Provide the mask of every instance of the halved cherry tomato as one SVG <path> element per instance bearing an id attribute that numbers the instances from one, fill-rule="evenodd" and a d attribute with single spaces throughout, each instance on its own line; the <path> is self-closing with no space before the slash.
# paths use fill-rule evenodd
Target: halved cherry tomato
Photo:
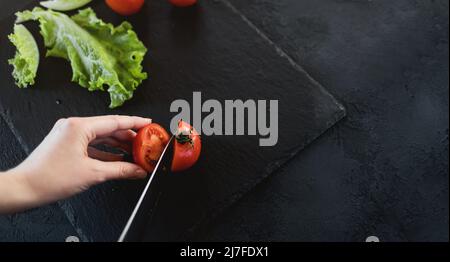
<path id="1" fill-rule="evenodd" d="M 137 164 L 149 172 L 153 171 L 163 151 L 170 139 L 170 137 L 166 130 L 158 124 L 152 123 L 145 127 L 140 130 L 139 131 L 133 143 L 133 155 L 135 163 Z"/>
<path id="2" fill-rule="evenodd" d="M 170 3 L 176 6 L 181 7 L 185 7 L 193 5 L 197 3 L 197 0 L 169 0 Z"/>
<path id="3" fill-rule="evenodd" d="M 193 166 L 198 160 L 200 156 L 201 150 L 202 145 L 200 136 L 198 132 L 191 126 L 185 122 L 181 121 L 179 122 L 178 131 L 174 144 L 174 155 L 171 168 L 172 172 L 178 172 L 186 170 Z"/>
<path id="4" fill-rule="evenodd" d="M 144 3 L 144 0 L 106 0 L 107 5 L 113 10 L 117 13 L 123 15 L 131 15 L 136 13 L 140 11 Z"/>

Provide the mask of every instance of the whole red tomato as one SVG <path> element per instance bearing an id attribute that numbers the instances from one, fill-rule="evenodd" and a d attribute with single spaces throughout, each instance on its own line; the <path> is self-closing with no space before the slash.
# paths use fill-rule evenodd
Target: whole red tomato
<path id="1" fill-rule="evenodd" d="M 136 13 L 140 11 L 144 3 L 144 0 L 106 0 L 107 5 L 113 10 L 117 13 L 123 15 L 131 15 Z"/>

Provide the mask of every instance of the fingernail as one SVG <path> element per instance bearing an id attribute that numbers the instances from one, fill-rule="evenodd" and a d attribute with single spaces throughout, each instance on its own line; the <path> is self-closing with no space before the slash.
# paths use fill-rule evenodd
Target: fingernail
<path id="1" fill-rule="evenodd" d="M 142 169 L 137 169 L 135 173 L 136 174 L 136 178 L 139 179 L 145 178 L 147 175 L 147 171 L 146 171 Z"/>

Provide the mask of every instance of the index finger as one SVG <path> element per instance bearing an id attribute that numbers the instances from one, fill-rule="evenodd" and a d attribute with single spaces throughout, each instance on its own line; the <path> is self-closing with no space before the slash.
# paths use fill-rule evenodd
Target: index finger
<path id="1" fill-rule="evenodd" d="M 100 137 L 109 135 L 117 131 L 124 130 L 135 129 L 139 129 L 144 127 L 152 122 L 152 119 L 133 116 L 109 115 L 110 116 L 105 116 L 91 117 L 85 118 L 87 125 L 88 130 L 92 133 L 90 140 Z"/>

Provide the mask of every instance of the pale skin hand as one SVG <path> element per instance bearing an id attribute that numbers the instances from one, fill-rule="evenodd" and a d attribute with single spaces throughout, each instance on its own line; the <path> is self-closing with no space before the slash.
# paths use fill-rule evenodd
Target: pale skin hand
<path id="1" fill-rule="evenodd" d="M 147 177 L 147 172 L 137 165 L 121 161 L 123 156 L 100 151 L 91 146 L 101 144 L 121 149 L 127 152 L 131 151 L 131 143 L 136 134 L 133 130 L 139 129 L 151 123 L 150 119 L 126 116 L 101 116 L 97 117 L 62 119 L 58 121 L 45 139 L 24 162 L 17 167 L 4 173 L 0 173 L 0 213 L 11 213 L 50 203 L 73 196 L 86 190 L 92 186 L 109 180 L 122 179 L 137 179 Z"/>

